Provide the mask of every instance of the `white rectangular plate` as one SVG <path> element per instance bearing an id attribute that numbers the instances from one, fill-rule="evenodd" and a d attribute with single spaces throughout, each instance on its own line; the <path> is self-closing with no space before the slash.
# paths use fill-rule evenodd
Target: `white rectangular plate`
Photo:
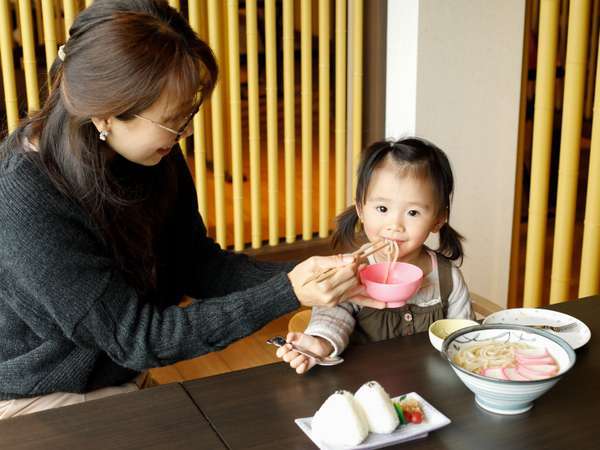
<path id="1" fill-rule="evenodd" d="M 436 430 L 449 424 L 451 420 L 432 406 L 417 393 L 411 392 L 405 396 L 419 401 L 423 410 L 425 419 L 419 424 L 413 424 L 399 425 L 395 431 L 389 434 L 380 434 L 370 433 L 367 437 L 360 445 L 353 447 L 333 447 L 321 442 L 313 435 L 311 425 L 312 417 L 301 418 L 295 419 L 295 422 L 314 443 L 322 450 L 372 450 L 386 447 L 391 445 L 426 437 L 430 431 Z M 401 396 L 392 398 L 393 401 L 399 401 Z"/>

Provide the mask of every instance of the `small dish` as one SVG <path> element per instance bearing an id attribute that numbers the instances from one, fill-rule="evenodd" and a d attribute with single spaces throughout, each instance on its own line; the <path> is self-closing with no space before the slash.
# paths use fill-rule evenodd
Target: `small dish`
<path id="1" fill-rule="evenodd" d="M 432 431 L 443 427 L 451 423 L 451 420 L 423 399 L 419 394 L 413 392 L 405 395 L 409 398 L 414 398 L 419 401 L 423 410 L 425 419 L 422 423 L 418 424 L 409 423 L 405 425 L 401 425 L 393 432 L 389 434 L 380 434 L 370 433 L 367 437 L 360 445 L 352 447 L 333 447 L 322 443 L 313 436 L 311 427 L 312 417 L 308 417 L 295 419 L 295 422 L 300 428 L 313 442 L 318 447 L 323 450 L 373 450 L 425 437 Z M 392 401 L 399 401 L 401 396 L 392 398 Z"/>
<path id="2" fill-rule="evenodd" d="M 559 326 L 574 322 L 578 325 L 561 332 L 546 330 L 550 333 L 563 339 L 570 344 L 573 349 L 578 349 L 587 343 L 591 337 L 591 332 L 588 326 L 583 322 L 569 315 L 555 311 L 541 308 L 511 308 L 493 313 L 483 320 L 483 325 L 504 324 L 522 325 L 541 324 Z"/>
<path id="3" fill-rule="evenodd" d="M 431 324 L 428 330 L 430 342 L 436 350 L 441 351 L 443 342 L 445 338 L 454 332 L 467 327 L 479 325 L 478 322 L 467 319 L 442 319 L 436 321 Z"/>

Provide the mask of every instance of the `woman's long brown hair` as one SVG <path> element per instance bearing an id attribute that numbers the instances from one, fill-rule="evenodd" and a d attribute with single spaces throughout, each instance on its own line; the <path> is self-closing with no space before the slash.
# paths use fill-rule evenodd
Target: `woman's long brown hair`
<path id="1" fill-rule="evenodd" d="M 7 139 L 5 149 L 18 147 L 25 135 L 38 137 L 40 158 L 35 158 L 56 187 L 65 195 L 76 200 L 89 215 L 100 231 L 116 262 L 130 284 L 143 293 L 155 286 L 156 262 L 153 248 L 157 224 L 152 218 L 161 215 L 161 193 L 169 191 L 168 180 L 163 180 L 160 189 L 148 190 L 131 189 L 131 173 L 134 179 L 142 172 L 147 185 L 156 168 L 137 167 L 117 155 L 98 137 L 98 131 L 91 121 L 92 117 L 128 120 L 149 107 L 164 93 L 177 101 L 182 121 L 210 94 L 216 82 L 218 70 L 216 61 L 210 48 L 199 39 L 182 16 L 164 0 L 97 0 L 76 18 L 70 30 L 70 36 L 64 47 L 65 61 L 56 58 L 50 73 L 51 93 L 41 110 L 24 121 Z"/>

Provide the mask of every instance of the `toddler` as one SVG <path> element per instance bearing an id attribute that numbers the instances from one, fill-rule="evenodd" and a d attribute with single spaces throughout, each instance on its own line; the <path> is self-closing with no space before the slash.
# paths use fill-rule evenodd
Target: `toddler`
<path id="1" fill-rule="evenodd" d="M 351 341 L 359 343 L 378 341 L 426 331 L 431 323 L 441 318 L 472 318 L 473 314 L 468 290 L 459 268 L 453 261 L 462 262 L 463 252 L 461 242 L 462 236 L 448 224 L 454 182 L 450 164 L 444 152 L 431 143 L 422 139 L 411 137 L 392 142 L 384 141 L 374 143 L 364 151 L 359 169 L 354 205 L 338 216 L 336 230 L 333 236 L 334 245 L 355 244 L 361 235 L 373 243 L 384 239 L 395 242 L 399 250 L 397 261 L 410 263 L 422 268 L 424 275 L 421 287 L 402 307 L 379 309 L 348 303 L 340 304 L 334 308 L 314 307 L 308 328 L 302 333 L 288 333 L 287 341 L 303 346 L 320 355 L 339 355 Z M 278 349 L 277 354 L 299 373 L 304 373 L 315 365 L 314 359 L 297 353 L 287 345 Z M 430 233 L 439 233 L 439 247 L 435 252 L 424 244 Z M 389 256 L 384 249 L 369 257 L 368 263 L 385 262 Z"/>

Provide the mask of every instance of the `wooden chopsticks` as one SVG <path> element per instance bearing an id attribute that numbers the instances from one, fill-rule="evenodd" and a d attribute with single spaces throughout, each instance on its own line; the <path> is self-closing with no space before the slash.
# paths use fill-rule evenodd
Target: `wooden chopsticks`
<path id="1" fill-rule="evenodd" d="M 355 259 L 355 261 L 359 261 L 381 250 L 387 246 L 390 245 L 390 241 L 380 240 L 368 246 L 362 248 L 352 253 L 352 255 Z M 303 287 L 313 281 L 320 282 L 331 277 L 340 267 L 347 267 L 345 266 L 337 266 L 326 269 L 322 272 L 315 274 L 307 279 L 303 284 Z"/>

